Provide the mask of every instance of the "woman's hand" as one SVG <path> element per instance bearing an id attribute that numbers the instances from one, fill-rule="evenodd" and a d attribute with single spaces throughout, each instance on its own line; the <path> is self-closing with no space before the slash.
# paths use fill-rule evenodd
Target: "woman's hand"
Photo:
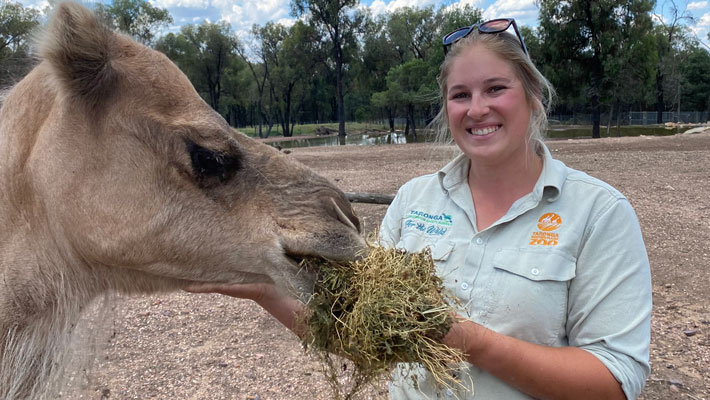
<path id="1" fill-rule="evenodd" d="M 443 339 L 444 344 L 462 350 L 468 361 L 511 385 L 536 398 L 559 399 L 624 399 L 625 397 L 620 384 L 602 362 L 590 353 L 577 347 L 548 347 L 527 342 L 495 332 L 472 321 L 457 317 L 449 332 Z"/>
<path id="2" fill-rule="evenodd" d="M 254 301 L 267 311 L 285 326 L 302 338 L 305 331 L 304 323 L 307 310 L 304 304 L 294 298 L 279 292 L 273 284 L 263 283 L 241 284 L 220 284 L 201 283 L 188 286 L 184 290 L 193 293 L 216 293 L 234 297 L 248 299 Z"/>
<path id="3" fill-rule="evenodd" d="M 201 283 L 195 283 L 183 289 L 192 293 L 217 293 L 234 297 L 248 299 L 260 303 L 269 299 L 274 299 L 279 296 L 278 292 L 273 284 L 263 283 L 241 284 L 223 284 Z"/>

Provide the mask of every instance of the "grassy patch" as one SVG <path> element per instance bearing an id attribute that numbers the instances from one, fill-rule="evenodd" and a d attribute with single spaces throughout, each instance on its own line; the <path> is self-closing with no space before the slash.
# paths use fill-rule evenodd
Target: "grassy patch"
<path id="1" fill-rule="evenodd" d="M 388 130 L 389 128 L 384 125 L 370 123 L 346 122 L 345 127 L 346 133 L 352 134 L 365 132 L 371 130 Z M 338 131 L 338 122 L 333 123 L 314 124 L 294 125 L 294 136 L 303 136 L 314 135 L 317 128 L 323 126 Z M 248 127 L 238 128 L 239 131 L 253 137 L 257 137 L 258 126 L 252 126 Z M 282 130 L 280 126 L 274 125 L 269 137 L 278 136 L 283 136 Z M 266 126 L 262 126 L 263 132 L 266 132 Z"/>

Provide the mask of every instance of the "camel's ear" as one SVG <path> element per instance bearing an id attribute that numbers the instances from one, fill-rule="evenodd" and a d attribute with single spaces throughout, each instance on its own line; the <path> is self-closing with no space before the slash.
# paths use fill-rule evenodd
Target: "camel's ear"
<path id="1" fill-rule="evenodd" d="M 40 50 L 42 57 L 50 63 L 57 77 L 66 91 L 73 97 L 78 98 L 91 107 L 98 105 L 111 92 L 116 81 L 116 72 L 111 66 L 112 53 L 115 48 L 116 35 L 107 27 L 99 22 L 95 15 L 88 9 L 78 4 L 67 2 L 58 4 L 45 32 L 40 40 Z"/>

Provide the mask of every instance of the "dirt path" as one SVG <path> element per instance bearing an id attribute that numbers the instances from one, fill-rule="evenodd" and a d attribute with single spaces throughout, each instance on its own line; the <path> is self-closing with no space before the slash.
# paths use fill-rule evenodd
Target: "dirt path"
<path id="1" fill-rule="evenodd" d="M 125 297 L 98 312 L 100 325 L 95 359 L 90 372 L 78 375 L 75 381 L 86 388 L 79 394 L 67 394 L 66 398 L 109 399 L 327 399 L 331 396 L 319 371 L 319 364 L 303 353 L 297 339 L 252 303 L 214 295 L 171 294 Z M 652 266 L 654 297 L 652 360 L 653 372 L 641 399 L 710 399 L 710 132 L 693 135 L 586 140 L 552 141 L 548 143 L 555 156 L 569 165 L 606 181 L 619 189 L 631 200 L 641 222 Z M 394 193 L 399 186 L 412 177 L 437 170 L 454 154 L 451 148 L 413 144 L 373 147 L 352 146 L 294 149 L 290 154 L 335 181 L 346 191 Z M 387 207 L 374 205 L 355 205 L 368 231 L 377 227 Z M 367 398 L 387 398 L 383 385 L 367 394 Z"/>

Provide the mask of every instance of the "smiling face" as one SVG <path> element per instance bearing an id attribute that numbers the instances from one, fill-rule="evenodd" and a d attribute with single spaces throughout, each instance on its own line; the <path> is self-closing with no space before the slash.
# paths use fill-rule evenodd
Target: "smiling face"
<path id="1" fill-rule="evenodd" d="M 525 159 L 526 152 L 533 152 L 532 147 L 527 145 L 531 111 L 522 83 L 513 70 L 509 63 L 482 45 L 475 44 L 457 55 L 452 64 L 446 80 L 447 91 L 446 100 L 448 123 L 453 139 L 461 150 L 473 161 L 493 165 L 507 162 L 517 159 Z"/>

